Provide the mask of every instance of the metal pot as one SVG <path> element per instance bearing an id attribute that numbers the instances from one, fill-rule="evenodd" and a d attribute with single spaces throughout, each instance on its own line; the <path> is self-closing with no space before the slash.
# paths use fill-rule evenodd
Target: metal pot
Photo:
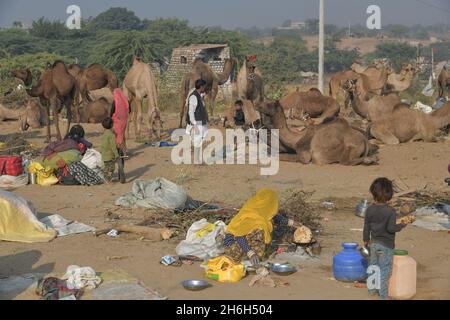
<path id="1" fill-rule="evenodd" d="M 363 246 L 358 250 L 362 253 L 361 254 L 366 258 L 369 258 L 370 256 L 370 250 L 367 248 Z"/>
<path id="2" fill-rule="evenodd" d="M 355 215 L 360 217 L 364 218 L 365 216 L 366 211 L 369 206 L 368 200 L 366 199 L 365 199 L 359 203 L 356 207 L 355 211 Z"/>
<path id="3" fill-rule="evenodd" d="M 33 184 L 31 185 L 37 184 L 37 177 L 36 173 L 28 173 L 29 184 Z"/>

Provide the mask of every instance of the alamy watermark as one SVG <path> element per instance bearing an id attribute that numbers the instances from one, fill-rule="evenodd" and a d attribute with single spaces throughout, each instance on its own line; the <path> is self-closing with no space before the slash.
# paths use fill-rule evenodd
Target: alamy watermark
<path id="1" fill-rule="evenodd" d="M 370 290 L 379 290 L 380 288 L 380 283 L 381 281 L 380 274 L 381 276 L 380 267 L 376 265 L 370 265 L 367 269 L 367 274 L 369 274 L 368 278 L 367 279 L 367 288 Z"/>
<path id="2" fill-rule="evenodd" d="M 66 27 L 71 30 L 77 29 L 81 29 L 81 10 L 79 6 L 77 5 L 69 5 L 66 10 L 66 13 L 70 15 L 67 19 L 66 22 Z"/>
<path id="3" fill-rule="evenodd" d="M 237 164 L 261 164 L 260 175 L 276 175 L 279 169 L 279 138 L 278 129 L 274 129 L 270 130 L 264 129 L 257 130 L 249 129 L 245 131 L 242 129 L 225 129 L 225 140 L 221 130 L 217 129 L 209 129 L 207 139 L 200 145 L 201 153 L 201 161 L 206 164 L 226 164 L 230 165 Z M 172 132 L 171 137 L 172 141 L 178 144 L 172 148 L 171 158 L 172 162 L 177 165 L 182 164 L 193 164 L 195 159 L 191 151 L 196 138 L 186 133 L 185 129 L 177 129 Z M 270 144 L 268 142 L 270 135 Z"/>
<path id="4" fill-rule="evenodd" d="M 377 5 L 371 5 L 367 8 L 366 13 L 371 15 L 367 18 L 366 23 L 367 28 L 371 30 L 375 29 L 380 30 L 381 28 L 381 8 Z"/>

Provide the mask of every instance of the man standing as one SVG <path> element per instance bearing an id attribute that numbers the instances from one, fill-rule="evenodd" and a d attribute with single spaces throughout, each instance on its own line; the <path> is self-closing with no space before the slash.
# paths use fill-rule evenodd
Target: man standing
<path id="1" fill-rule="evenodd" d="M 198 79 L 195 83 L 195 88 L 192 92 L 188 97 L 188 112 L 186 118 L 187 125 L 186 129 L 186 133 L 191 135 L 193 141 L 194 149 L 194 164 L 202 164 L 202 156 L 201 158 L 203 140 L 206 138 L 208 129 L 207 125 L 208 123 L 208 116 L 204 101 L 204 98 L 206 86 L 206 82 L 202 79 Z"/>

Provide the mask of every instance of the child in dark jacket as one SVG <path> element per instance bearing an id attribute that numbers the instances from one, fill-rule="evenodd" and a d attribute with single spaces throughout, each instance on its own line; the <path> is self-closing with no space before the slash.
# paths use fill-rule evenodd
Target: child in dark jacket
<path id="1" fill-rule="evenodd" d="M 401 231 L 407 224 L 396 224 L 396 210 L 386 203 L 393 198 L 393 189 L 392 182 L 386 178 L 377 178 L 370 187 L 370 191 L 374 199 L 374 203 L 366 209 L 363 233 L 363 239 L 365 246 L 370 248 L 370 265 L 376 265 L 380 268 L 379 288 L 369 288 L 369 294 L 372 295 L 378 293 L 381 299 L 388 299 L 389 280 L 392 272 L 393 257 L 395 245 L 395 233 Z"/>

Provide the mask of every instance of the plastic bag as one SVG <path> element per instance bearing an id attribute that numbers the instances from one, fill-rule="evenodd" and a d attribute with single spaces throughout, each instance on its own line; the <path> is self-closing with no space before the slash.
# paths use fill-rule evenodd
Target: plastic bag
<path id="1" fill-rule="evenodd" d="M 42 186 L 50 186 L 55 184 L 59 181 L 54 173 L 54 170 L 49 167 L 44 167 L 41 163 L 37 162 L 33 162 L 29 165 L 28 169 L 30 173 L 36 173 L 37 179 L 36 178 L 37 184 L 38 184 Z"/>
<path id="2" fill-rule="evenodd" d="M 216 257 L 224 253 L 223 240 L 225 234 L 226 224 L 221 221 L 217 221 L 213 224 L 208 223 L 207 219 L 202 219 L 193 223 L 187 232 L 186 239 L 182 241 L 177 245 L 176 250 L 177 255 L 193 255 L 205 260 L 207 259 Z"/>
<path id="3" fill-rule="evenodd" d="M 240 281 L 244 277 L 246 272 L 245 267 L 242 263 L 237 264 L 231 259 L 225 256 L 222 256 L 209 260 L 207 264 L 206 275 L 207 278 L 221 282 L 227 282 L 232 283 Z"/>
<path id="4" fill-rule="evenodd" d="M 104 167 L 104 163 L 103 162 L 101 153 L 91 148 L 87 150 L 82 159 L 81 162 L 90 169 L 92 170 L 103 179 L 104 179 L 103 171 Z"/>
<path id="5" fill-rule="evenodd" d="M 12 189 L 27 185 L 28 183 L 28 176 L 26 173 L 19 176 L 14 176 L 4 175 L 0 176 L 0 188 L 8 189 Z"/>

